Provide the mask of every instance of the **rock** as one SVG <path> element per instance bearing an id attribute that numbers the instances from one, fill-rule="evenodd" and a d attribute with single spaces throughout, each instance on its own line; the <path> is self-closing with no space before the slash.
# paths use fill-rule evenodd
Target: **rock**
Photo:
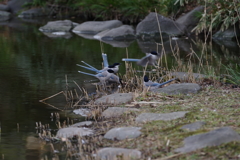
<path id="1" fill-rule="evenodd" d="M 10 9 L 8 5 L 0 4 L 0 11 L 9 11 Z"/>
<path id="2" fill-rule="evenodd" d="M 215 40 L 228 41 L 236 40 L 236 37 L 240 37 L 240 32 L 239 23 L 235 24 L 235 28 L 234 26 L 231 26 L 227 29 L 223 31 L 220 30 L 216 32 L 213 36 L 214 41 Z"/>
<path id="3" fill-rule="evenodd" d="M 6 11 L 0 11 L 0 21 L 5 21 L 11 18 L 11 13 Z"/>
<path id="4" fill-rule="evenodd" d="M 34 8 L 21 12 L 18 16 L 18 17 L 23 18 L 30 18 L 37 17 L 46 16 L 50 14 L 50 10 L 46 8 Z"/>
<path id="5" fill-rule="evenodd" d="M 10 11 L 14 14 L 16 14 L 24 8 L 22 6 L 26 3 L 33 1 L 31 0 L 11 0 L 7 2 L 8 7 L 9 5 Z"/>
<path id="6" fill-rule="evenodd" d="M 177 23 L 170 19 L 154 12 L 152 12 L 150 13 L 145 18 L 145 19 L 140 22 L 137 26 L 136 31 L 136 33 L 138 37 L 143 37 L 144 35 L 144 39 L 158 38 L 159 40 L 160 36 L 159 29 L 159 23 L 160 25 L 163 38 L 164 37 L 175 36 L 179 36 L 184 34 L 183 26 L 181 26 Z M 158 17 L 158 22 L 156 17 Z"/>
<path id="7" fill-rule="evenodd" d="M 156 113 L 143 113 L 137 116 L 136 118 L 136 122 L 142 122 L 155 121 L 160 120 L 167 121 L 176 119 L 184 117 L 186 113 L 189 113 L 186 111 L 178 111 L 180 112 L 164 113 L 160 114 Z"/>
<path id="8" fill-rule="evenodd" d="M 102 97 L 97 99 L 95 102 L 95 104 L 117 104 L 115 105 L 127 103 L 131 101 L 132 101 L 133 97 L 133 94 L 131 93 L 116 93 L 112 94 L 105 96 Z"/>
<path id="9" fill-rule="evenodd" d="M 122 127 L 120 128 L 114 128 L 108 131 L 104 136 L 104 138 L 114 140 L 116 139 L 117 140 L 132 139 L 137 137 L 141 135 L 141 132 L 139 130 L 142 128 L 140 127 Z"/>
<path id="10" fill-rule="evenodd" d="M 111 20 L 109 21 L 91 21 L 85 22 L 75 27 L 73 30 L 74 33 L 89 34 L 96 34 L 105 30 L 112 29 L 112 28 L 116 28 L 122 25 L 122 22 L 118 20 Z"/>
<path id="11" fill-rule="evenodd" d="M 185 31 L 187 35 L 190 35 L 193 28 L 196 27 L 200 19 L 200 16 L 198 16 L 200 13 L 201 15 L 204 10 L 204 6 L 199 6 L 195 8 L 186 14 L 180 17 L 176 20 L 176 22 L 179 26 L 183 26 L 184 27 L 184 31 Z"/>
<path id="12" fill-rule="evenodd" d="M 188 137 L 184 139 L 184 147 L 176 149 L 175 152 L 178 152 L 185 153 L 193 151 L 209 146 L 218 146 L 222 144 L 222 143 L 226 143 L 234 141 L 240 141 L 240 135 L 233 130 L 229 127 L 223 127 L 206 133 L 195 135 Z"/>
<path id="13" fill-rule="evenodd" d="M 206 122 L 199 121 L 197 122 L 196 122 L 182 126 L 181 129 L 185 129 L 191 131 L 195 131 L 201 128 L 205 123 Z"/>
<path id="14" fill-rule="evenodd" d="M 179 80 L 184 81 L 188 80 L 189 79 L 201 79 L 207 77 L 206 75 L 197 73 L 180 72 L 174 72 L 170 73 L 166 76 L 172 76 L 179 79 Z"/>
<path id="15" fill-rule="evenodd" d="M 42 33 L 50 38 L 63 38 L 68 39 L 72 37 L 72 33 L 68 32 L 64 32 L 60 31 L 62 32 L 44 32 Z"/>
<path id="16" fill-rule="evenodd" d="M 84 128 L 72 127 L 69 127 L 65 128 L 59 129 L 56 135 L 56 137 L 61 138 L 72 138 L 74 136 L 88 136 L 93 134 L 93 130 L 92 130 L 88 128 Z"/>
<path id="17" fill-rule="evenodd" d="M 133 108 L 116 107 L 115 107 L 110 107 L 105 110 L 104 111 L 102 114 L 103 117 L 108 118 L 117 117 L 125 113 L 133 111 L 139 111 L 139 109 Z"/>
<path id="18" fill-rule="evenodd" d="M 198 84 L 194 83 L 182 83 L 178 84 L 172 84 L 163 88 L 158 88 L 150 91 L 158 93 L 164 93 L 169 95 L 182 94 L 188 94 L 197 93 L 201 88 Z"/>
<path id="19" fill-rule="evenodd" d="M 73 110 L 73 113 L 80 115 L 84 117 L 85 117 L 91 113 L 92 112 L 88 109 L 80 108 L 82 109 L 77 109 Z"/>
<path id="20" fill-rule="evenodd" d="M 73 25 L 73 23 L 69 20 L 59 20 L 57 21 L 53 21 L 49 22 L 44 26 L 39 28 L 40 31 L 45 32 L 68 32 L 72 29 Z"/>
<path id="21" fill-rule="evenodd" d="M 88 127 L 92 125 L 94 123 L 91 121 L 84 121 L 82 122 L 76 123 L 70 126 L 71 127 Z"/>
<path id="22" fill-rule="evenodd" d="M 116 40 L 119 41 L 127 40 L 131 40 L 135 39 L 135 35 L 133 27 L 128 25 L 122 25 L 122 26 L 108 30 L 103 31 L 94 36 L 94 38 L 101 40 L 108 41 Z"/>
<path id="23" fill-rule="evenodd" d="M 140 159 L 141 157 L 141 152 L 135 149 L 116 148 L 104 148 L 99 150 L 98 150 L 96 154 L 96 160 L 116 160 L 117 158 L 117 156 L 123 156 L 122 159 L 127 159 L 125 160 L 129 159 L 133 160 L 134 159 Z"/>

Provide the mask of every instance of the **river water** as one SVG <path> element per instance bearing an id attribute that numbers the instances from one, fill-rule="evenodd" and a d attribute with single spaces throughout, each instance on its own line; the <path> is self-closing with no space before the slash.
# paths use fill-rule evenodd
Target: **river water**
<path id="1" fill-rule="evenodd" d="M 121 59 L 126 57 L 137 58 L 144 56 L 144 52 L 154 50 L 160 50 L 161 46 L 159 47 L 155 41 L 147 41 L 141 42 L 137 41 L 111 44 L 101 43 L 97 40 L 82 37 L 72 33 L 70 37 L 66 38 L 50 38 L 39 31 L 38 28 L 47 22 L 25 22 L 17 20 L 16 21 L 0 23 L 0 115 L 0 159 L 11 160 L 24 160 L 51 159 L 50 152 L 44 147 L 44 143 L 38 140 L 38 135 L 35 128 L 36 121 L 53 126 L 56 124 L 50 118 L 51 113 L 59 113 L 64 116 L 57 108 L 65 109 L 66 105 L 66 101 L 63 95 L 59 95 L 47 101 L 57 109 L 38 101 L 64 90 L 66 86 L 66 75 L 67 77 L 67 82 L 71 88 L 77 88 L 73 81 L 86 88 L 90 93 L 95 91 L 95 87 L 84 81 L 94 79 L 94 78 L 82 75 L 77 72 L 80 68 L 75 64 L 80 64 L 83 60 L 93 65 L 97 68 L 101 68 L 101 56 L 102 50 L 107 53 L 110 63 L 121 62 Z M 165 41 L 167 43 L 165 47 L 167 55 L 164 64 L 171 68 L 178 64 L 182 64 L 182 69 L 191 62 L 195 71 L 206 72 L 207 68 L 218 73 L 225 71 L 219 64 L 232 65 L 239 63 L 239 48 L 235 42 L 220 42 L 212 44 L 208 42 L 205 46 L 204 41 L 183 39 L 179 41 L 178 45 L 180 49 L 179 51 L 174 47 L 170 47 L 171 45 Z M 120 73 L 124 74 L 125 70 L 124 63 L 120 69 Z M 135 64 L 133 66 L 140 70 L 143 69 Z M 206 47 L 206 52 L 200 52 Z M 198 68 L 200 64 L 203 69 Z M 63 116 L 62 119 L 67 118 Z"/>

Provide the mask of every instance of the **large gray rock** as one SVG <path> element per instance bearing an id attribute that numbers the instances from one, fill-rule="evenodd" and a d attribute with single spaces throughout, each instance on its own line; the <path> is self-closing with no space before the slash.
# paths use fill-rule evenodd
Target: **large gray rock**
<path id="1" fill-rule="evenodd" d="M 184 27 L 185 34 L 190 35 L 193 28 L 196 27 L 200 19 L 200 16 L 197 15 L 202 14 L 203 10 L 204 10 L 204 6 L 199 6 L 197 7 L 191 11 L 177 19 L 176 21 L 177 25 L 178 23 L 179 25 Z"/>
<path id="2" fill-rule="evenodd" d="M 207 133 L 200 134 L 191 136 L 184 139 L 184 147 L 176 149 L 175 151 L 178 152 L 185 153 L 193 151 L 209 146 L 218 146 L 222 144 L 222 143 L 226 143 L 234 141 L 240 141 L 240 135 L 233 130 L 229 127 L 223 127 L 209 132 Z"/>
<path id="3" fill-rule="evenodd" d="M 108 109 L 104 110 L 104 112 L 102 114 L 103 117 L 108 118 L 116 117 L 120 116 L 125 113 L 133 111 L 139 111 L 139 109 L 133 108 L 116 107 L 115 107 L 109 107 Z"/>
<path id="4" fill-rule="evenodd" d="M 236 40 L 236 37 L 240 37 L 240 32 L 239 23 L 238 23 L 234 26 L 232 26 L 227 29 L 223 31 L 220 30 L 213 35 L 213 39 L 215 40 L 228 41 Z"/>
<path id="5" fill-rule="evenodd" d="M 0 21 L 5 21 L 9 19 L 10 19 L 11 15 L 11 13 L 9 12 L 4 11 L 0 11 Z"/>
<path id="6" fill-rule="evenodd" d="M 81 116 L 86 117 L 91 114 L 91 110 L 89 109 L 83 108 L 79 108 L 81 109 L 77 109 L 73 110 L 73 114 L 74 113 Z"/>
<path id="7" fill-rule="evenodd" d="M 70 126 L 71 127 L 88 127 L 92 125 L 94 123 L 91 121 L 84 121 L 82 122 L 76 123 Z"/>
<path id="8" fill-rule="evenodd" d="M 8 5 L 0 4 L 0 11 L 9 11 L 10 9 Z"/>
<path id="9" fill-rule="evenodd" d="M 144 20 L 140 22 L 137 26 L 136 31 L 137 36 L 143 37 L 144 35 L 144 39 L 153 38 L 160 38 L 159 35 L 160 35 L 159 26 L 160 23 L 160 26 L 163 38 L 164 37 L 184 35 L 184 30 L 183 26 L 182 26 L 170 19 L 154 12 L 150 12 L 148 16 L 146 16 Z M 157 19 L 158 17 L 158 21 Z"/>
<path id="10" fill-rule="evenodd" d="M 136 122 L 142 122 L 155 121 L 160 120 L 167 121 L 176 119 L 184 117 L 186 113 L 189 113 L 186 111 L 178 111 L 180 112 L 164 113 L 160 114 L 156 113 L 143 113 L 136 117 Z"/>
<path id="11" fill-rule="evenodd" d="M 141 135 L 141 132 L 139 130 L 142 128 L 140 127 L 122 127 L 120 128 L 114 128 L 108 131 L 104 136 L 104 138 L 114 140 L 116 139 L 117 140 L 132 139 L 137 137 Z"/>
<path id="12" fill-rule="evenodd" d="M 74 136 L 88 136 L 93 134 L 93 130 L 92 130 L 88 128 L 84 128 L 72 127 L 69 127 L 65 128 L 59 129 L 56 135 L 56 137 L 61 138 L 72 138 Z"/>
<path id="13" fill-rule="evenodd" d="M 73 27 L 73 23 L 69 20 L 59 20 L 57 21 L 53 21 L 49 22 L 44 26 L 39 28 L 40 31 L 45 32 L 58 32 L 63 31 L 61 32 L 66 32 L 70 31 Z"/>
<path id="14" fill-rule="evenodd" d="M 191 94 L 199 92 L 201 88 L 198 84 L 194 83 L 182 83 L 178 84 L 172 84 L 163 88 L 158 88 L 150 91 L 158 93 L 163 93 L 171 95 L 180 94 Z"/>
<path id="15" fill-rule="evenodd" d="M 72 33 L 70 32 L 64 32 L 60 31 L 62 32 L 43 32 L 43 34 L 50 38 L 61 38 L 70 39 L 72 37 Z"/>
<path id="16" fill-rule="evenodd" d="M 205 123 L 206 122 L 199 121 L 197 122 L 196 122 L 182 126 L 181 129 L 183 129 L 191 131 L 195 131 L 201 128 Z"/>
<path id="17" fill-rule="evenodd" d="M 132 101 L 133 97 L 133 94 L 131 93 L 114 93 L 116 94 L 112 94 L 105 96 L 104 96 L 100 98 L 96 99 L 95 104 L 117 104 L 115 105 L 127 103 L 131 101 Z"/>
<path id="18" fill-rule="evenodd" d="M 135 149 L 116 148 L 105 148 L 98 150 L 96 154 L 96 160 L 116 160 L 117 158 L 117 156 L 122 156 L 122 159 L 126 160 L 130 160 L 139 159 L 141 158 L 141 152 Z"/>
<path id="19" fill-rule="evenodd" d="M 11 0 L 7 2 L 7 4 L 9 7 L 11 12 L 15 14 L 16 14 L 23 9 L 23 5 L 26 3 L 34 1 L 32 0 Z"/>
<path id="20" fill-rule="evenodd" d="M 73 29 L 73 32 L 77 33 L 86 34 L 96 34 L 105 30 L 110 30 L 108 29 L 116 28 L 122 25 L 122 22 L 118 20 L 112 20 L 108 21 L 91 21 L 85 22 L 77 26 Z"/>
<path id="21" fill-rule="evenodd" d="M 18 17 L 25 18 L 30 18 L 37 17 L 46 16 L 50 14 L 50 10 L 46 8 L 34 8 L 21 12 L 18 16 Z"/>
<path id="22" fill-rule="evenodd" d="M 135 35 L 134 31 L 135 32 L 132 26 L 126 25 L 122 25 L 122 26 L 108 30 L 101 32 L 94 36 L 97 39 L 108 41 L 116 40 L 120 41 L 127 40 L 131 40 L 135 39 Z"/>

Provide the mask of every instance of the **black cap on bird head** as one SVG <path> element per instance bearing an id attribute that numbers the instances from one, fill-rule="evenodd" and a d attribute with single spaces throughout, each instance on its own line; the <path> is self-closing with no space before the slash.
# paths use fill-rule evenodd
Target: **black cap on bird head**
<path id="1" fill-rule="evenodd" d="M 120 65 L 120 63 L 114 63 L 113 65 L 109 65 L 108 68 L 114 68 L 116 66 Z"/>
<path id="2" fill-rule="evenodd" d="M 155 51 L 151 51 L 150 53 L 154 55 L 158 55 L 159 54 Z"/>
<path id="3" fill-rule="evenodd" d="M 144 82 L 148 82 L 149 80 L 148 76 L 145 75 L 144 78 Z"/>

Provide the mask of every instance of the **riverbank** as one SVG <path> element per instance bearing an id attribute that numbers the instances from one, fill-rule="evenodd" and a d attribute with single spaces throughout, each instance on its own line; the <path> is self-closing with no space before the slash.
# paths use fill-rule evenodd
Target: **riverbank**
<path id="1" fill-rule="evenodd" d="M 72 148 L 67 150 L 73 155 L 78 153 L 81 158 L 89 156 L 93 159 L 92 155 L 96 155 L 100 159 L 105 159 L 102 157 L 109 157 L 118 155 L 122 155 L 123 159 L 127 159 L 133 154 L 135 158 L 140 159 L 232 159 L 238 159 L 240 154 L 239 147 L 240 142 L 239 112 L 240 114 L 239 103 L 240 89 L 230 85 L 223 85 L 220 83 L 210 84 L 211 81 L 206 81 L 201 84 L 201 89 L 198 93 L 188 94 L 180 94 L 172 95 L 149 92 L 143 92 L 133 96 L 133 100 L 124 104 L 114 105 L 100 105 L 91 107 L 92 113 L 89 117 L 92 122 L 90 125 L 85 125 L 86 128 L 93 130 L 93 134 L 89 136 L 84 136 L 80 138 L 83 143 L 78 144 L 79 151 Z M 63 139 L 68 143 L 74 143 L 65 139 Z M 189 144 L 187 139 L 192 139 Z"/>

